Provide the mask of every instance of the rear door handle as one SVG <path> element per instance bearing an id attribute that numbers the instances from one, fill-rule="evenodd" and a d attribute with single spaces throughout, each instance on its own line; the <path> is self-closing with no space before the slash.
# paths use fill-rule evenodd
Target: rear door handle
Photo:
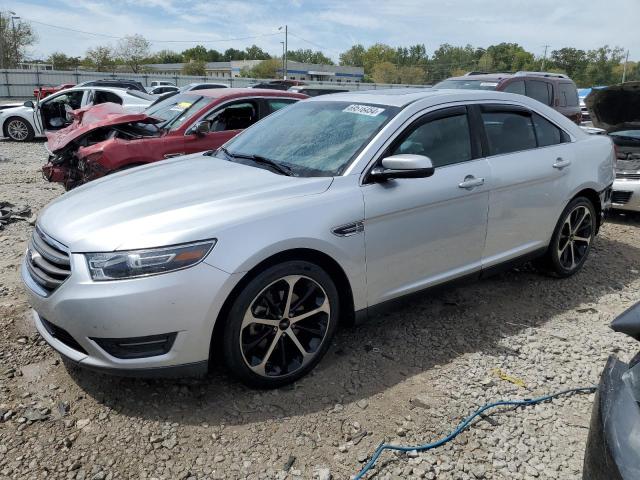
<path id="1" fill-rule="evenodd" d="M 479 186 L 483 185 L 485 180 L 484 178 L 477 178 L 472 175 L 467 175 L 464 180 L 463 182 L 459 183 L 458 187 L 464 189 L 469 189 L 469 190 Z"/>
<path id="2" fill-rule="evenodd" d="M 558 157 L 552 167 L 561 170 L 566 167 L 567 167 L 571 164 L 571 160 L 564 160 L 560 157 Z"/>

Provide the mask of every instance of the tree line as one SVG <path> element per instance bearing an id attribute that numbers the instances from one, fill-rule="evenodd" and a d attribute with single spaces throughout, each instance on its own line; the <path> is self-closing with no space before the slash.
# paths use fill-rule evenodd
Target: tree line
<path id="1" fill-rule="evenodd" d="M 504 42 L 486 48 L 441 44 L 430 56 L 424 44 L 394 47 L 383 43 L 377 43 L 367 47 L 361 44 L 354 45 L 339 55 L 337 64 L 364 68 L 364 82 L 415 84 L 432 84 L 451 76 L 461 75 L 470 71 L 493 72 L 513 72 L 522 70 L 545 71 L 565 73 L 580 86 L 606 85 L 620 83 L 626 54 L 623 48 L 606 45 L 590 51 L 568 47 L 551 50 L 547 56 L 536 55 L 518 44 Z M 281 74 L 282 56 L 274 56 L 255 44 L 242 50 L 231 48 L 221 51 L 198 45 L 181 51 L 163 50 L 152 52 L 150 41 L 137 34 L 122 38 L 113 45 L 101 45 L 88 49 L 83 57 L 69 56 L 62 52 L 56 52 L 39 62 L 52 64 L 55 70 L 71 70 L 82 68 L 103 71 L 128 70 L 134 73 L 148 71 L 147 64 L 183 63 L 182 73 L 190 75 L 206 75 L 206 63 L 236 60 L 262 60 L 259 64 L 241 71 L 242 76 L 258 78 L 274 78 Z M 0 66 L 11 68 L 26 60 L 28 48 L 38 40 L 29 23 L 24 21 L 9 23 L 7 16 L 0 16 Z M 321 52 L 308 49 L 287 51 L 287 59 L 305 63 L 334 65 L 334 61 Z M 628 62 L 626 69 L 626 81 L 640 80 L 640 62 Z"/>

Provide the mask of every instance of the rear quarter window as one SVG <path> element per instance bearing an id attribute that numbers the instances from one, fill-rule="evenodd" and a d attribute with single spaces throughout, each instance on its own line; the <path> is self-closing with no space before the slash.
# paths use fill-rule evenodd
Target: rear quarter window
<path id="1" fill-rule="evenodd" d="M 506 112 L 482 112 L 482 118 L 489 146 L 489 155 L 498 155 L 533 149 L 537 147 L 536 137 L 531 116 L 518 113 L 505 111 Z"/>

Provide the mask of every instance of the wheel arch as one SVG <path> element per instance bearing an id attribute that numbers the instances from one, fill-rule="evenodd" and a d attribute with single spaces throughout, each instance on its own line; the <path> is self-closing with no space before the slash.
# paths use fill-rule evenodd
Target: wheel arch
<path id="1" fill-rule="evenodd" d="M 596 234 L 601 226 L 602 220 L 602 206 L 599 193 L 595 189 L 587 187 L 589 188 L 584 188 L 579 191 L 572 196 L 567 205 L 576 198 L 580 197 L 584 197 L 591 201 L 595 210 L 596 216 Z"/>
<path id="2" fill-rule="evenodd" d="M 340 305 L 340 313 L 339 320 L 342 325 L 353 325 L 355 321 L 355 312 L 353 292 L 351 284 L 344 270 L 336 260 L 326 253 L 312 248 L 293 248 L 278 252 L 264 259 L 244 274 L 226 298 L 217 316 L 211 340 L 210 357 L 221 351 L 221 347 L 218 342 L 222 341 L 226 318 L 234 301 L 249 281 L 261 272 L 274 265 L 293 260 L 308 261 L 317 265 L 327 272 L 335 283 L 339 295 Z"/>
<path id="3" fill-rule="evenodd" d="M 2 123 L 0 126 L 0 130 L 5 138 L 8 138 L 7 125 L 10 120 L 15 119 L 19 119 L 24 121 L 27 123 L 34 133 L 34 136 L 37 136 L 36 128 L 33 124 L 29 119 L 22 115 L 17 114 L 13 114 L 3 119 Z"/>

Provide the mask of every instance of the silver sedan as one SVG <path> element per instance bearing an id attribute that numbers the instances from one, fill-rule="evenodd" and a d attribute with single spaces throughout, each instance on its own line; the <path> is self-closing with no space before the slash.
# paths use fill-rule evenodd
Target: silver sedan
<path id="1" fill-rule="evenodd" d="M 553 274 L 563 278 L 577 273 L 585 262 L 609 202 L 613 175 L 614 150 L 608 137 L 588 135 L 562 115 L 530 98 L 500 92 L 431 89 L 352 92 L 319 97 L 287 106 L 241 133 L 219 150 L 177 158 L 111 175 L 63 195 L 41 213 L 21 269 L 40 334 L 61 354 L 87 368 L 130 375 L 187 375 L 205 372 L 216 350 L 236 376 L 252 386 L 275 387 L 295 380 L 310 371 L 326 352 L 339 323 L 351 322 L 396 298 L 464 277 L 477 276 L 538 256 Z"/>

